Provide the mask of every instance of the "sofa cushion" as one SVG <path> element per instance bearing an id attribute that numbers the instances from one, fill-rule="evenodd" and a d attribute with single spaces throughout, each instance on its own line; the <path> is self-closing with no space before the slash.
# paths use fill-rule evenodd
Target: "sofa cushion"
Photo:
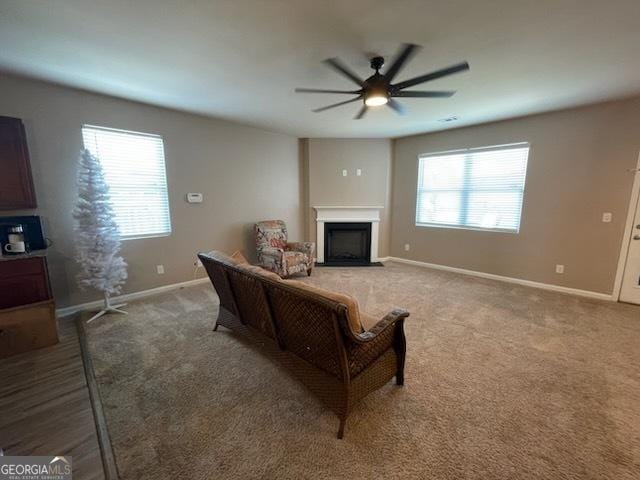
<path id="1" fill-rule="evenodd" d="M 351 296 L 347 294 L 335 292 L 310 284 L 296 280 L 281 280 L 285 283 L 329 299 L 344 304 L 347 308 L 349 325 L 353 332 L 358 333 L 363 332 L 359 309 L 357 301 Z"/>
<path id="2" fill-rule="evenodd" d="M 360 312 L 360 320 L 364 331 L 367 331 L 373 328 L 380 320 L 380 318 L 375 317 L 364 312 Z"/>
<path id="3" fill-rule="evenodd" d="M 279 281 L 281 280 L 280 276 L 259 266 L 253 265 L 247 263 L 243 263 L 236 266 L 241 269 L 270 279 Z"/>

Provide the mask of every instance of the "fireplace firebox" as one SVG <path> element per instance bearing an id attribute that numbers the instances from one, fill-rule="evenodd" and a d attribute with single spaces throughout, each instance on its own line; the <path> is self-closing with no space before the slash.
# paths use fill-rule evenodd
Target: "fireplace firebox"
<path id="1" fill-rule="evenodd" d="M 324 260 L 324 265 L 358 266 L 370 264 L 371 254 L 371 222 L 360 222 L 358 223 L 325 223 Z"/>

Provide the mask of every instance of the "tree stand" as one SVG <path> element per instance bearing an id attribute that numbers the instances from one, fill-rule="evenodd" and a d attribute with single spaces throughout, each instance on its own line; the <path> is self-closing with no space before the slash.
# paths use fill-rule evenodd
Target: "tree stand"
<path id="1" fill-rule="evenodd" d="M 127 312 L 119 309 L 122 307 L 126 306 L 126 303 L 115 305 L 111 305 L 109 295 L 105 291 L 104 298 L 104 307 L 86 322 L 88 323 L 106 314 L 112 313 L 127 314 Z"/>

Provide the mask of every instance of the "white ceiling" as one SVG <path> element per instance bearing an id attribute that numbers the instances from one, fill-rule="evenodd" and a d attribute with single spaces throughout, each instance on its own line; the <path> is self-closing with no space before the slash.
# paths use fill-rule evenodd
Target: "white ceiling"
<path id="1" fill-rule="evenodd" d="M 640 93 L 640 0 L 368 0 L 181 0 L 94 0 L 0 0 L 0 69 L 125 98 L 232 120 L 302 137 L 393 137 L 500 119 Z M 355 86 L 321 63 L 327 57 L 338 56 L 364 77 L 369 75 L 368 56 L 374 53 L 390 58 L 403 41 L 425 46 L 395 80 L 402 80 L 465 60 L 471 64 L 471 71 L 422 85 L 422 89 L 458 89 L 457 95 L 449 99 L 402 99 L 410 113 L 402 118 L 386 107 L 379 107 L 360 120 L 351 119 L 360 107 L 355 103 L 317 114 L 310 109 L 349 98 L 335 95 L 293 94 L 294 87 L 351 88 Z M 460 116 L 459 122 L 445 124 L 437 120 L 448 116 Z"/>

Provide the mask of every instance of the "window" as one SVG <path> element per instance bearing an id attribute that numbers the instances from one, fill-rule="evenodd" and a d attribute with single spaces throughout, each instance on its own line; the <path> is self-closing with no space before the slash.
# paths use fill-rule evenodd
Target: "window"
<path id="1" fill-rule="evenodd" d="M 529 147 L 528 142 L 508 145 L 487 147 L 428 154 L 419 157 L 419 166 L 416 217 L 416 226 L 432 226 L 514 232 L 519 231 Z"/>
<path id="2" fill-rule="evenodd" d="M 171 227 L 165 167 L 164 150 L 162 136 L 83 125 L 82 130 L 84 146 L 101 161 L 106 181 L 109 185 L 111 198 L 120 232 L 123 239 L 163 236 L 171 234 Z"/>

